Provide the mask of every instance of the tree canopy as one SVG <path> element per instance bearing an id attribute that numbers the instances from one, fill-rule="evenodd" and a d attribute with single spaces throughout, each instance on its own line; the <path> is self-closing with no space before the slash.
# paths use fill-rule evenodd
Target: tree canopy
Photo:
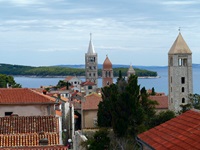
<path id="1" fill-rule="evenodd" d="M 12 76 L 8 76 L 3 74 L 0 74 L 0 88 L 5 88 L 9 87 L 16 88 L 21 88 L 21 85 L 15 82 L 14 78 Z"/>

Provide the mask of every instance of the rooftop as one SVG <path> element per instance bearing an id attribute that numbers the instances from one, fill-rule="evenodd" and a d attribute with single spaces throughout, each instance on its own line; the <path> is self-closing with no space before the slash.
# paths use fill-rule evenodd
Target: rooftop
<path id="1" fill-rule="evenodd" d="M 82 102 L 82 109 L 85 110 L 97 110 L 98 108 L 99 102 L 102 101 L 101 95 L 100 95 L 96 93 L 92 93 L 90 94 L 86 96 L 85 95 L 85 100 L 86 101 Z"/>
<path id="2" fill-rule="evenodd" d="M 200 148 L 200 110 L 192 109 L 180 115 L 179 116 L 168 121 L 145 132 L 138 135 L 138 138 L 145 143 L 153 148 L 157 150 L 187 150 L 189 149 L 196 150 Z"/>
<path id="3" fill-rule="evenodd" d="M 39 104 L 46 103 L 50 103 L 54 104 L 55 103 L 55 99 L 51 97 L 27 88 L 0 88 L 0 104 L 36 104 L 41 103 Z"/>

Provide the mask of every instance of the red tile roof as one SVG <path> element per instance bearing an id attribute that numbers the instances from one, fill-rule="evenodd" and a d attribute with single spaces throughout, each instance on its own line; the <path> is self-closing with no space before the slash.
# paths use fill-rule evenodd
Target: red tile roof
<path id="1" fill-rule="evenodd" d="M 99 102 L 103 100 L 102 99 L 101 95 L 100 95 L 96 93 L 91 93 L 93 94 L 90 94 L 86 96 L 85 97 L 85 101 L 82 102 L 82 109 L 85 110 L 97 110 L 98 108 Z"/>
<path id="2" fill-rule="evenodd" d="M 57 132 L 58 126 L 58 119 L 54 116 L 10 116 L 8 117 L 0 117 L 0 134 L 10 134 L 27 133 L 32 133 L 49 132 Z"/>
<path id="3" fill-rule="evenodd" d="M 138 137 L 141 140 L 152 147 L 157 150 L 166 150 L 164 149 L 171 150 L 188 150 L 190 149 L 195 150 L 199 150 L 200 148 L 200 110 L 196 110 L 194 109 L 186 112 L 181 115 L 166 122 L 143 133 L 139 134 Z"/>
<path id="4" fill-rule="evenodd" d="M 95 83 L 90 81 L 86 81 L 86 82 L 81 83 L 81 86 L 92 85 L 97 85 Z"/>
<path id="5" fill-rule="evenodd" d="M 74 78 L 74 76 L 67 76 L 65 79 L 65 81 L 68 81 Z"/>
<path id="6" fill-rule="evenodd" d="M 158 106 L 157 104 L 156 107 L 158 109 L 168 109 L 168 96 L 149 96 L 149 99 L 152 100 L 153 100 L 158 102 Z"/>
<path id="7" fill-rule="evenodd" d="M 56 145 L 52 146 L 37 146 L 23 147 L 9 147 L 1 148 L 1 150 L 67 150 L 67 147 L 65 146 L 59 145 Z"/>
<path id="8" fill-rule="evenodd" d="M 42 103 L 55 103 L 55 99 L 51 97 L 27 88 L 0 88 L 0 104 L 35 104 Z"/>
<path id="9" fill-rule="evenodd" d="M 57 118 L 53 116 L 25 116 L 27 117 L 22 116 L 18 117 L 19 116 L 12 116 L 8 117 L 0 117 L 0 147 L 8 147 L 29 146 L 38 146 L 39 144 L 39 140 L 43 138 L 47 138 L 48 140 L 48 145 L 58 145 L 59 143 L 59 136 L 58 129 L 59 127 L 58 122 L 58 118 Z"/>

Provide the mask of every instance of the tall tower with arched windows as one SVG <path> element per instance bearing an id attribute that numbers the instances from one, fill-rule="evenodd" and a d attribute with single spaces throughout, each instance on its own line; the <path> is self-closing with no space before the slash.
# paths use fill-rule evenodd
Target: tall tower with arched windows
<path id="1" fill-rule="evenodd" d="M 90 40 L 88 50 L 86 54 L 85 55 L 85 73 L 86 81 L 90 81 L 94 83 L 98 86 L 98 58 L 97 54 L 94 49 L 92 41 L 92 34 L 90 34 Z"/>
<path id="2" fill-rule="evenodd" d="M 181 110 L 181 109 L 180 105 L 184 105 L 189 103 L 188 95 L 193 93 L 193 89 L 192 70 L 192 53 L 188 46 L 184 40 L 180 32 L 179 33 L 179 34 L 168 53 L 168 86 L 169 94 L 168 98 L 169 104 L 169 109 L 174 111 L 177 112 Z"/>
<path id="3" fill-rule="evenodd" d="M 113 83 L 113 73 L 112 64 L 107 55 L 106 58 L 103 64 L 102 75 L 102 87 L 107 86 L 108 86 Z"/>

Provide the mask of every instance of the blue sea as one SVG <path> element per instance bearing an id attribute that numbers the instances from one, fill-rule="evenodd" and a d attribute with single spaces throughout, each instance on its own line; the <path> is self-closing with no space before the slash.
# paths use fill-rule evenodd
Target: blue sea
<path id="1" fill-rule="evenodd" d="M 166 67 L 148 67 L 148 70 L 156 71 L 158 74 L 159 78 L 140 78 L 138 79 L 138 83 L 140 86 L 140 88 L 144 87 L 147 89 L 152 89 L 153 86 L 156 92 L 164 92 L 167 96 L 168 94 L 168 68 Z M 65 78 L 48 78 L 22 77 L 14 77 L 15 81 L 20 84 L 25 88 L 39 88 L 40 86 L 44 86 L 55 85 L 60 81 L 58 80 L 62 80 Z M 193 67 L 193 93 L 197 93 L 200 94 L 200 85 L 199 87 L 200 79 L 200 67 Z M 100 77 L 98 80 L 98 87 L 101 87 L 102 85 L 102 80 Z M 79 78 L 83 81 L 85 81 L 85 78 Z M 116 82 L 116 78 L 115 77 L 114 82 Z"/>

